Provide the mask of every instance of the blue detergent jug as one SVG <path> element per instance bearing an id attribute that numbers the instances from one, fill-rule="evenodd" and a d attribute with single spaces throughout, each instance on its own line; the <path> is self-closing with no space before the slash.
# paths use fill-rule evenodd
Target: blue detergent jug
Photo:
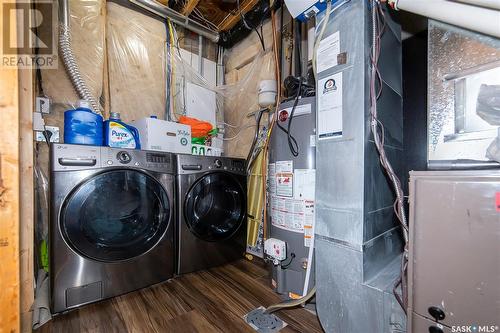
<path id="1" fill-rule="evenodd" d="M 94 145 L 99 146 L 103 145 L 103 117 L 93 112 L 92 112 L 85 101 L 80 101 L 78 108 L 70 110 L 64 111 L 64 142 L 71 144 Z"/>
<path id="2" fill-rule="evenodd" d="M 105 145 L 111 147 L 121 148 L 140 149 L 139 131 L 135 127 L 128 125 L 121 121 L 119 113 L 115 112 L 111 112 L 110 119 L 106 120 L 104 123 Z"/>

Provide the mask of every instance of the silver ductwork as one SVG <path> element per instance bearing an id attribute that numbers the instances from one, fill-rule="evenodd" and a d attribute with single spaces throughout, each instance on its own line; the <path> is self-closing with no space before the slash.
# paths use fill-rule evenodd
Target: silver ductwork
<path id="1" fill-rule="evenodd" d="M 316 210 L 315 243 L 316 304 L 318 316 L 325 331 L 353 333 L 364 332 L 405 332 L 406 315 L 393 294 L 393 289 L 399 279 L 404 241 L 402 232 L 394 212 L 394 192 L 380 161 L 370 128 L 370 86 L 372 30 L 371 9 L 367 0 L 352 0 L 333 11 L 327 25 L 323 38 L 333 44 L 332 40 L 338 40 L 338 50 L 323 51 L 323 58 L 338 59 L 336 52 L 346 55 L 346 63 L 336 61 L 318 71 L 317 80 L 317 117 L 318 139 L 316 143 Z M 401 180 L 404 166 L 403 153 L 402 64 L 400 27 L 386 11 L 385 17 L 387 24 L 381 42 L 383 47 L 378 64 L 383 91 L 377 102 L 377 118 L 383 123 L 385 136 L 382 144 L 395 173 Z M 332 135 L 322 135 L 322 128 L 327 122 Z M 328 80 L 336 89 L 328 88 Z M 317 19 L 322 20 L 325 13 L 321 13 Z M 336 102 L 334 109 L 329 106 Z M 342 95 L 335 96 L 335 91 Z M 337 98 L 330 100 L 332 95 Z"/>
<path id="2" fill-rule="evenodd" d="M 170 19 L 173 23 L 177 24 L 183 27 L 216 43 L 219 41 L 219 33 L 210 29 L 195 21 L 187 17 L 156 1 L 152 0 L 129 0 L 130 2 L 147 10 L 150 12 L 160 16 L 161 17 Z"/>

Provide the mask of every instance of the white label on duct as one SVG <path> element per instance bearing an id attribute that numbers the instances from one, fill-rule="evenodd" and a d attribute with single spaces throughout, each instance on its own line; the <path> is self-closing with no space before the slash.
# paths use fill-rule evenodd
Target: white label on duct
<path id="1" fill-rule="evenodd" d="M 294 190 L 293 188 L 294 198 L 302 200 L 309 199 L 314 200 L 315 196 L 315 169 L 295 169 L 294 174 L 294 183 L 293 181 Z"/>
<path id="2" fill-rule="evenodd" d="M 268 174 L 269 190 L 270 194 L 275 194 L 276 192 L 276 172 L 275 163 L 270 163 L 268 166 Z"/>
<path id="3" fill-rule="evenodd" d="M 319 73 L 337 65 L 337 57 L 340 52 L 340 32 L 338 31 L 323 39 L 320 43 L 317 52 L 317 73 Z"/>
<path id="4" fill-rule="evenodd" d="M 341 137 L 343 129 L 343 114 L 342 95 L 343 97 L 342 88 L 342 71 L 322 79 L 318 81 L 317 91 L 318 97 L 318 136 L 319 140 Z"/>
<path id="5" fill-rule="evenodd" d="M 314 210 L 315 204 L 314 200 L 305 200 L 304 203 L 304 246 L 306 247 L 310 247 L 314 236 L 314 225 L 315 219 Z"/>
<path id="6" fill-rule="evenodd" d="M 275 196 L 271 196 L 271 221 L 273 226 L 286 230 L 299 233 L 304 233 L 304 210 L 305 208 L 303 200 L 298 200 L 291 198 L 287 198 Z"/>
<path id="7" fill-rule="evenodd" d="M 278 173 L 289 173 L 293 172 L 293 161 L 289 160 L 291 161 L 276 161 L 275 166 L 275 172 Z"/>
<path id="8" fill-rule="evenodd" d="M 294 111 L 294 117 L 306 114 L 310 114 L 311 112 L 311 104 L 305 104 L 301 105 L 297 105 Z M 287 111 L 288 115 L 290 116 L 293 107 L 289 107 L 281 110 L 279 111 Z"/>
<path id="9" fill-rule="evenodd" d="M 310 147 L 316 147 L 316 136 L 314 135 L 310 135 Z"/>

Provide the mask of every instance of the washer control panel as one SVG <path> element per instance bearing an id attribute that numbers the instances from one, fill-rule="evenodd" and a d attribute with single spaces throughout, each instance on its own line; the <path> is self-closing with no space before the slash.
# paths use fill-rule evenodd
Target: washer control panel
<path id="1" fill-rule="evenodd" d="M 125 166 L 131 166 L 151 170 L 151 171 L 166 172 L 170 173 L 174 171 L 172 154 L 168 153 L 129 149 L 125 149 L 105 147 L 101 147 L 101 158 L 103 162 L 103 167 L 108 167 L 112 166 L 116 167 Z"/>
<path id="2" fill-rule="evenodd" d="M 172 153 L 127 149 L 69 144 L 53 144 L 51 147 L 51 162 L 53 171 L 63 171 L 93 169 L 112 167 L 134 167 L 164 173 L 175 173 L 175 164 L 174 156 Z"/>

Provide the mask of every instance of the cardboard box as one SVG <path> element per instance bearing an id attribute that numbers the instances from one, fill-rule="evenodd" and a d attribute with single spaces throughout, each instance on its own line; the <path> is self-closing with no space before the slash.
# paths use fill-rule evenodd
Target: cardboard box
<path id="1" fill-rule="evenodd" d="M 191 128 L 190 126 L 158 119 L 154 118 L 144 118 L 132 122 L 132 126 L 136 127 L 140 135 L 141 149 L 146 150 L 152 150 L 176 153 L 191 154 Z"/>

